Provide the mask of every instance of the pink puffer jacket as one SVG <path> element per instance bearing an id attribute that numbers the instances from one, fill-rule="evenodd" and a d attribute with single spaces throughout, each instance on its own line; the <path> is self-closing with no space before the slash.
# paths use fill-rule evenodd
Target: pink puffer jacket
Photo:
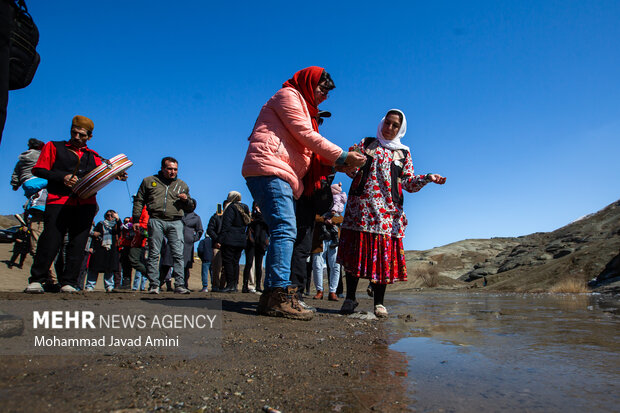
<path id="1" fill-rule="evenodd" d="M 312 128 L 311 118 L 304 100 L 300 92 L 290 87 L 283 87 L 262 107 L 249 140 L 250 142 L 242 168 L 242 175 L 246 177 L 275 175 L 290 184 L 295 198 L 299 198 L 303 192 L 302 179 L 308 170 L 312 153 L 317 153 L 332 166 L 344 150 L 323 137 Z"/>

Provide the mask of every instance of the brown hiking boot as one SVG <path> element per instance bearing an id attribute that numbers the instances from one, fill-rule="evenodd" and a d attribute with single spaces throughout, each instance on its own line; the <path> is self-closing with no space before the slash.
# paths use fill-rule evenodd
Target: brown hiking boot
<path id="1" fill-rule="evenodd" d="M 321 290 L 319 290 L 313 298 L 313 299 L 317 300 L 315 299 L 323 299 L 323 291 Z"/>
<path id="2" fill-rule="evenodd" d="M 266 290 L 261 294 L 257 308 L 257 313 L 260 315 L 267 315 L 266 313 L 270 295 L 271 294 L 271 290 Z"/>
<path id="3" fill-rule="evenodd" d="M 295 294 L 297 289 L 289 286 L 285 291 L 283 288 L 274 288 L 269 296 L 264 314 L 273 317 L 283 317 L 293 319 L 307 321 L 313 319 L 313 312 L 305 309 L 300 305 Z"/>

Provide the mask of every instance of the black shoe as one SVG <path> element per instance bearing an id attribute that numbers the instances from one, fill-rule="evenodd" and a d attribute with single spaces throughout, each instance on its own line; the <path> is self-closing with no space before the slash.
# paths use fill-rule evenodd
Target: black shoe
<path id="1" fill-rule="evenodd" d="M 191 291 L 183 286 L 179 286 L 175 288 L 174 291 L 175 294 L 190 294 Z"/>
<path id="2" fill-rule="evenodd" d="M 225 293 L 237 293 L 238 291 L 239 290 L 235 287 L 227 287 L 221 290 L 220 291 L 220 292 Z"/>

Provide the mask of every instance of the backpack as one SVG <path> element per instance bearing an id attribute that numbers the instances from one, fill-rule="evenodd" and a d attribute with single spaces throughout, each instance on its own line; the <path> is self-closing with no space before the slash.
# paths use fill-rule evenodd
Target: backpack
<path id="1" fill-rule="evenodd" d="M 39 31 L 28 11 L 24 0 L 15 0 L 14 7 L 14 16 L 9 41 L 9 89 L 14 90 L 24 88 L 31 83 L 40 62 L 40 55 L 35 51 L 39 40 Z"/>

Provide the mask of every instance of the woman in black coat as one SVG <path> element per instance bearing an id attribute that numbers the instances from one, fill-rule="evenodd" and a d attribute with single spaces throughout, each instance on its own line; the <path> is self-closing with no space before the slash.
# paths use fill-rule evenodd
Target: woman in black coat
<path id="1" fill-rule="evenodd" d="M 200 240 L 204 231 L 201 219 L 195 212 L 186 213 L 182 219 L 184 227 L 184 274 L 185 288 L 188 288 L 188 282 L 190 274 L 190 269 L 192 268 L 194 255 L 194 243 Z"/>
<path id="2" fill-rule="evenodd" d="M 227 199 L 229 202 L 222 216 L 222 225 L 220 235 L 218 240 L 221 244 L 223 268 L 227 283 L 222 292 L 237 292 L 237 287 L 239 279 L 239 261 L 242 253 L 246 245 L 246 228 L 251 220 L 249 207 L 241 202 L 241 194 L 236 191 L 231 191 L 228 195 Z"/>
<path id="3" fill-rule="evenodd" d="M 99 273 L 104 273 L 104 285 L 106 292 L 111 292 L 114 288 L 114 272 L 118 270 L 119 266 L 119 261 L 118 240 L 121 230 L 120 219 L 117 213 L 112 210 L 108 210 L 105 214 L 104 221 L 99 222 L 95 227 L 93 232 L 91 244 L 92 252 L 89 262 L 87 281 L 85 291 L 93 291 L 96 284 Z"/>
<path id="4" fill-rule="evenodd" d="M 243 276 L 243 287 L 242 292 L 256 292 L 249 289 L 250 275 L 253 264 L 255 268 L 254 272 L 255 278 L 256 291 L 263 292 L 261 285 L 262 277 L 262 266 L 263 258 L 267 249 L 269 241 L 269 234 L 268 227 L 256 202 L 253 202 L 252 211 L 252 220 L 247 229 L 247 240 L 245 252 L 246 261 Z"/>

